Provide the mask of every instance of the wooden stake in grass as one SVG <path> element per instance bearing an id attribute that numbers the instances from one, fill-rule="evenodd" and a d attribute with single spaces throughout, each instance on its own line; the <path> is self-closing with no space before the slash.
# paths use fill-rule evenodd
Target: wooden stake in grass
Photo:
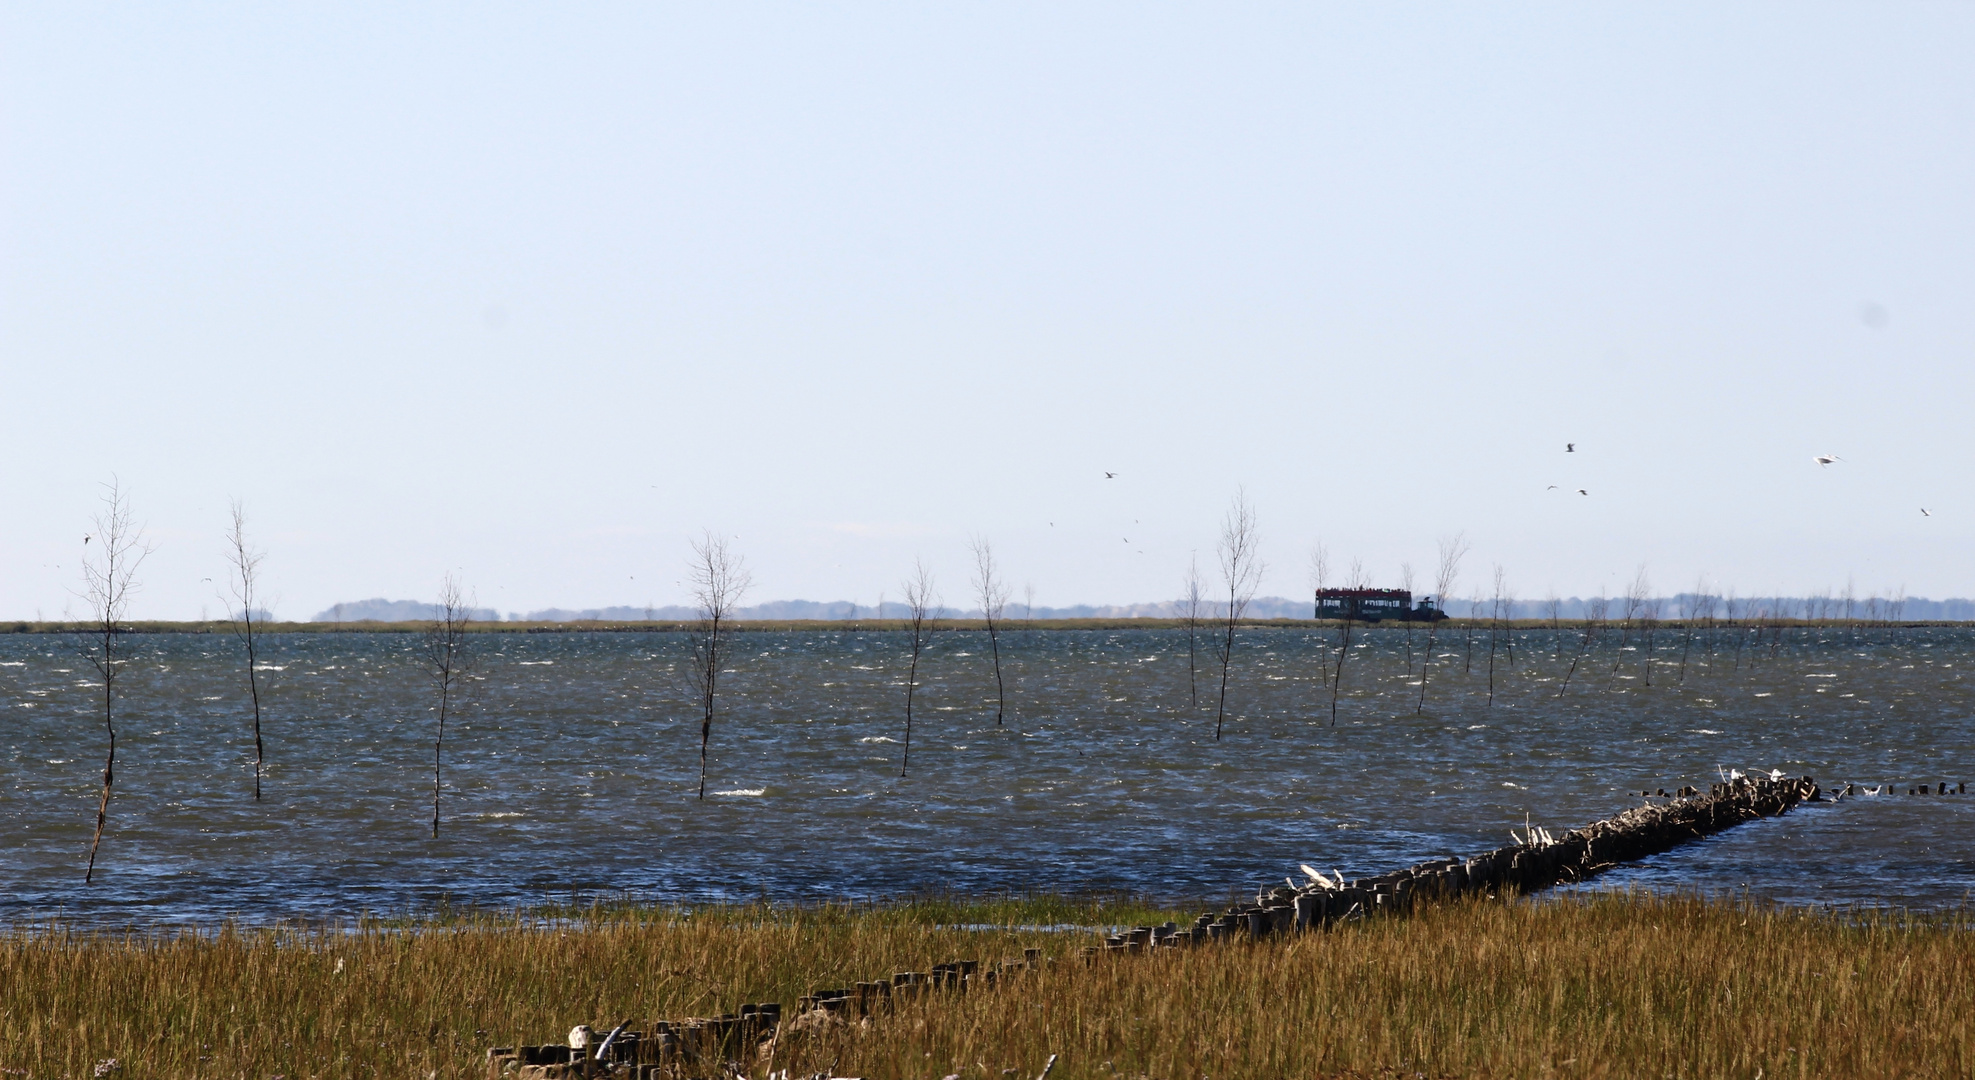
<path id="1" fill-rule="evenodd" d="M 249 546 L 244 533 L 244 508 L 238 499 L 231 503 L 231 526 L 227 538 L 227 556 L 233 573 L 229 581 L 235 612 L 235 631 L 245 650 L 253 718 L 253 729 L 256 754 L 254 781 L 254 798 L 261 800 L 264 766 L 264 750 L 262 734 L 262 712 L 258 689 L 256 623 L 262 615 L 255 607 L 258 602 L 258 572 L 264 553 Z"/>
<path id="2" fill-rule="evenodd" d="M 1435 581 L 1436 595 L 1431 599 L 1444 612 L 1449 594 L 1458 580 L 1460 565 L 1468 549 L 1464 534 L 1458 533 L 1450 537 L 1443 537 L 1439 542 L 1439 558 Z M 1429 618 L 1425 655 L 1422 661 L 1420 693 L 1416 708 L 1416 715 L 1422 714 L 1432 660 L 1434 640 L 1438 619 Z"/>
<path id="3" fill-rule="evenodd" d="M 136 586 L 136 571 L 151 550 L 133 519 L 128 498 L 115 477 L 105 487 L 102 510 L 93 518 L 94 532 L 85 536 L 83 557 L 84 597 L 91 610 L 92 626 L 85 638 L 85 654 L 102 678 L 104 720 L 108 741 L 98 810 L 85 873 L 85 883 L 90 883 L 107 816 L 107 805 L 113 785 L 116 748 L 114 713 L 118 677 L 128 660 L 123 627 L 130 597 Z"/>
<path id="4" fill-rule="evenodd" d="M 909 768 L 909 757 L 917 667 L 923 653 L 930 641 L 937 615 L 934 580 L 922 561 L 917 561 L 913 575 L 904 582 L 908 619 L 910 659 L 905 716 L 906 721 L 902 764 L 900 778 L 904 778 Z"/>
<path id="5" fill-rule="evenodd" d="M 1224 521 L 1218 551 L 1223 580 L 1227 590 L 1227 603 L 1224 634 L 1216 640 L 1216 650 L 1221 669 L 1220 690 L 1216 721 L 1215 742 L 1220 738 L 1224 721 L 1231 660 L 1236 628 L 1258 585 L 1262 570 L 1259 554 L 1259 537 L 1254 510 L 1246 499 L 1245 490 L 1239 490 Z"/>
<path id="6" fill-rule="evenodd" d="M 981 605 L 990 641 L 994 672 L 997 683 L 997 703 L 996 726 L 1002 726 L 1005 707 L 1005 690 L 998 650 L 998 633 L 997 626 L 1008 599 L 1008 589 L 998 576 L 997 569 L 989 543 L 985 538 L 977 537 L 972 542 L 972 552 L 975 558 L 975 587 L 977 599 Z"/>
<path id="7" fill-rule="evenodd" d="M 689 673 L 702 711 L 702 733 L 698 798 L 704 800 L 711 729 L 716 714 L 716 689 L 725 660 L 725 647 L 731 619 L 740 600 L 753 583 L 742 558 L 729 548 L 726 538 L 707 530 L 692 545 L 693 553 L 689 571 L 699 619 L 691 635 L 693 662 Z M 882 594 L 879 615 L 882 619 Z"/>
<path id="8" fill-rule="evenodd" d="M 434 771 L 432 831 L 434 840 L 439 836 L 442 783 L 443 741 L 449 712 L 457 709 L 471 670 L 472 658 L 466 639 L 469 609 L 457 579 L 449 572 L 442 584 L 433 620 L 426 630 L 424 641 L 426 672 L 433 680 L 438 700 Z"/>

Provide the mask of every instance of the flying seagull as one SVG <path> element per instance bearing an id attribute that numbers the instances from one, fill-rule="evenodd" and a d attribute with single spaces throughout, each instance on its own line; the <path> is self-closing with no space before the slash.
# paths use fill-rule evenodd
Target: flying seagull
<path id="1" fill-rule="evenodd" d="M 1922 516 L 1931 517 L 1931 512 L 1925 508 L 1921 506 L 1920 511 L 1924 515 Z"/>
<path id="2" fill-rule="evenodd" d="M 1566 453 L 1574 453 L 1575 447 L 1574 441 L 1566 444 Z"/>
<path id="3" fill-rule="evenodd" d="M 1116 474 L 1114 472 L 1106 471 L 1105 474 L 1105 479 L 1110 479 L 1115 478 Z"/>
<path id="4" fill-rule="evenodd" d="M 1577 489 L 1577 493 L 1581 495 L 1588 496 L 1588 490 L 1584 489 Z"/>
<path id="5" fill-rule="evenodd" d="M 1551 484 L 1545 490 L 1554 490 L 1558 489 L 1558 485 Z"/>
<path id="6" fill-rule="evenodd" d="M 1827 466 L 1832 463 L 1843 460 L 1835 455 L 1818 455 L 1813 458 L 1814 462 L 1822 466 Z"/>
<path id="7" fill-rule="evenodd" d="M 92 538 L 90 535 L 85 535 L 84 542 L 85 546 L 89 543 Z"/>

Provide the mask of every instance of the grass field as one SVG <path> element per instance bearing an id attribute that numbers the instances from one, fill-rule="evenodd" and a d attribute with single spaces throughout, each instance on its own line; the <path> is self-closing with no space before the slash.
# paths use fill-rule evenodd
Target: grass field
<path id="1" fill-rule="evenodd" d="M 721 1014 L 753 1000 L 793 1004 L 800 994 L 964 958 L 991 962 L 1037 946 L 1060 962 L 986 991 L 903 1003 L 893 1014 L 782 1042 L 774 1060 L 747 1063 L 755 1078 L 772 1069 L 884 1077 L 1032 1078 L 1055 1052 L 1055 1078 L 1108 1077 L 1533 1076 L 1967 1076 L 1975 1072 L 1975 940 L 1968 917 L 1849 916 L 1687 898 L 1616 896 L 1543 902 L 1470 902 L 1299 937 L 1080 962 L 1072 957 L 1095 934 L 1047 927 L 1129 925 L 1194 915 L 1124 902 L 1043 897 L 981 902 L 927 900 L 872 907 L 604 907 L 561 913 L 166 935 L 17 927 L 0 940 L 0 1078 L 88 1077 L 114 1057 L 119 1077 L 463 1077 L 484 1075 L 488 1046 L 561 1042 L 571 1025 Z"/>

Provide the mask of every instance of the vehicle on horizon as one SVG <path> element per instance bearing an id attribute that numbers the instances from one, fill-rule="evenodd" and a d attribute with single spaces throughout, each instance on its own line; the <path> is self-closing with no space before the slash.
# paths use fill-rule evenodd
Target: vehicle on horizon
<path id="1" fill-rule="evenodd" d="M 1449 618 L 1446 612 L 1436 605 L 1432 596 L 1421 596 L 1416 605 L 1412 592 L 1401 589 L 1319 589 L 1315 594 L 1314 617 L 1320 619 L 1346 619 L 1354 621 L 1376 622 L 1388 619 L 1421 622 L 1436 622 Z"/>

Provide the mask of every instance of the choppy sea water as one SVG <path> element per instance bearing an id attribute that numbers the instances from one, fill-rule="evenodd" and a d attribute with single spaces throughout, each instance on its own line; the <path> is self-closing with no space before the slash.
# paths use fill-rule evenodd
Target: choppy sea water
<path id="1" fill-rule="evenodd" d="M 1741 827 L 1599 879 L 1609 885 L 1733 892 L 1820 905 L 1960 906 L 1975 892 L 1975 795 L 1906 795 L 1911 786 L 1975 781 L 1975 630 L 1801 628 L 1737 648 L 1737 635 L 1659 630 L 1648 650 L 1613 630 L 1582 656 L 1580 631 L 1522 630 L 1496 645 L 1490 703 L 1486 633 L 1440 630 L 1421 709 L 1425 630 L 1358 631 L 1345 666 L 1334 727 L 1321 664 L 1336 665 L 1336 631 L 1243 629 L 1235 645 L 1222 738 L 1213 738 L 1220 673 L 1202 641 L 1194 705 L 1184 632 L 1014 630 L 1001 638 L 1008 710 L 1000 727 L 986 635 L 943 631 L 920 666 L 908 775 L 904 776 L 905 635 L 881 632 L 747 632 L 736 636 L 712 734 L 706 800 L 698 800 L 699 721 L 676 634 L 475 634 L 476 678 L 466 711 L 447 726 L 440 838 L 430 837 L 435 702 L 415 634 L 273 635 L 262 642 L 266 798 L 252 799 L 252 743 L 242 651 L 224 635 L 141 635 L 120 699 L 117 778 L 94 884 L 82 882 L 105 745 L 98 680 L 72 637 L 0 634 L 0 921 L 170 922 L 418 911 L 446 902 L 504 907 L 613 891 L 650 899 L 823 899 L 974 890 L 1123 890 L 1168 898 L 1221 897 L 1284 878 L 1301 862 L 1353 876 L 1500 845 L 1529 821 L 1559 831 L 1640 803 L 1639 791 L 1708 783 L 1728 768 L 1814 776 L 1828 789 L 1890 783 L 1895 794 L 1825 803 Z"/>

